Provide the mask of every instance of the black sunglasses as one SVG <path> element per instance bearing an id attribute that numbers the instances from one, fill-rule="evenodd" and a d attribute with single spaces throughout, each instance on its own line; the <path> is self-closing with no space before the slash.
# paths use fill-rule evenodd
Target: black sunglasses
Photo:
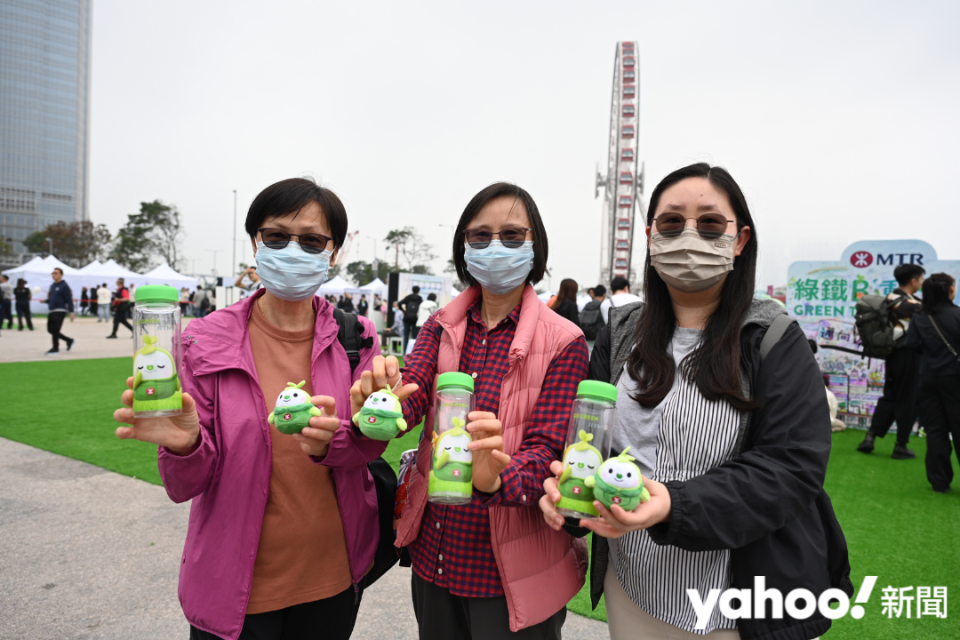
<path id="1" fill-rule="evenodd" d="M 474 249 L 483 249 L 489 246 L 492 241 L 494 236 L 498 236 L 503 246 L 511 249 L 521 247 L 526 238 L 526 233 L 532 229 L 520 227 L 506 227 L 497 232 L 493 232 L 483 229 L 468 229 L 464 230 L 464 236 L 467 243 Z"/>
<path id="2" fill-rule="evenodd" d="M 285 248 L 293 237 L 298 238 L 298 243 L 302 249 L 307 253 L 315 254 L 320 253 L 325 250 L 332 238 L 319 234 L 312 233 L 304 234 L 291 234 L 281 229 L 275 228 L 259 228 L 258 231 L 261 235 L 263 244 L 268 248 L 278 250 Z"/>
<path id="3" fill-rule="evenodd" d="M 696 229 L 700 236 L 705 239 L 716 239 L 725 234 L 729 224 L 736 224 L 736 221 L 729 220 L 723 215 L 719 213 L 707 213 L 693 219 L 697 220 Z M 679 213 L 663 213 L 655 218 L 658 233 L 662 236 L 668 238 L 678 237 L 683 232 L 687 218 Z"/>

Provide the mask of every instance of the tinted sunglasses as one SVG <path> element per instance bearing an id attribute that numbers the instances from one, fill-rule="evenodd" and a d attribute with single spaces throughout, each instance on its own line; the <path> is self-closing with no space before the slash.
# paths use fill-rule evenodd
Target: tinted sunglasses
<path id="1" fill-rule="evenodd" d="M 696 229 L 701 237 L 705 239 L 716 239 L 725 234 L 729 224 L 736 224 L 736 222 L 727 219 L 724 215 L 717 213 L 705 213 L 696 218 L 687 218 L 679 213 L 663 213 L 655 218 L 657 233 L 668 238 L 677 237 L 684 231 L 686 219 L 693 219 L 697 220 Z"/>
<path id="2" fill-rule="evenodd" d="M 298 242 L 302 250 L 307 253 L 315 254 L 320 253 L 326 249 L 328 243 L 331 242 L 332 238 L 319 234 L 312 233 L 304 234 L 291 234 L 281 229 L 275 228 L 258 228 L 263 243 L 267 248 L 278 250 L 285 248 L 294 236 L 298 238 Z"/>
<path id="3" fill-rule="evenodd" d="M 473 249 L 483 249 L 489 246 L 492 241 L 494 236 L 498 236 L 503 246 L 512 249 L 522 246 L 526 238 L 526 233 L 532 229 L 520 227 L 506 227 L 497 232 L 493 232 L 483 229 L 465 229 L 464 236 L 466 241 Z"/>

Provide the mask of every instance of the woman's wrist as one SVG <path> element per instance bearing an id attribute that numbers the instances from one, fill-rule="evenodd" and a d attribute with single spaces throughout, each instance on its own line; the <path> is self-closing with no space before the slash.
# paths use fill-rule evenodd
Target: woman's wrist
<path id="1" fill-rule="evenodd" d="M 187 440 L 180 446 L 171 447 L 166 445 L 166 449 L 176 456 L 185 457 L 193 453 L 199 448 L 200 438 L 199 428 L 193 432 Z"/>

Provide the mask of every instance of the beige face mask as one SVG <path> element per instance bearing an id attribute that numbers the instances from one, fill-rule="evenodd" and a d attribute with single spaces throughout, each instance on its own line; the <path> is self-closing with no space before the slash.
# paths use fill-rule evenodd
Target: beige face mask
<path id="1" fill-rule="evenodd" d="M 666 283 L 676 289 L 686 292 L 697 292 L 705 290 L 723 280 L 728 272 L 733 269 L 735 241 L 737 236 L 725 234 L 715 239 L 703 239 L 695 228 L 685 228 L 678 237 L 665 237 L 658 233 L 652 233 L 650 248 L 651 263 Z"/>

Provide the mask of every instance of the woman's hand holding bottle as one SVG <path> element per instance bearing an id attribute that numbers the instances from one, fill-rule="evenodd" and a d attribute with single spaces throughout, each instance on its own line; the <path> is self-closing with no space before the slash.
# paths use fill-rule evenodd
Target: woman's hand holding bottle
<path id="1" fill-rule="evenodd" d="M 128 377 L 127 382 L 128 390 L 124 391 L 120 399 L 124 407 L 115 411 L 114 419 L 119 422 L 132 425 L 117 427 L 116 436 L 122 439 L 134 439 L 166 447 L 171 453 L 182 456 L 189 455 L 197 448 L 200 435 L 200 425 L 195 402 L 188 393 L 183 393 L 182 410 L 180 415 L 167 417 L 135 419 L 132 407 L 134 393 L 132 389 L 134 377 Z"/>
<path id="2" fill-rule="evenodd" d="M 500 489 L 501 485 L 500 475 L 510 463 L 511 457 L 503 451 L 502 424 L 497 418 L 495 414 L 490 412 L 474 411 L 467 416 L 471 421 L 466 425 L 466 429 L 473 439 L 467 447 L 473 452 L 472 471 L 472 481 L 475 488 L 483 493 L 494 493 Z"/>

